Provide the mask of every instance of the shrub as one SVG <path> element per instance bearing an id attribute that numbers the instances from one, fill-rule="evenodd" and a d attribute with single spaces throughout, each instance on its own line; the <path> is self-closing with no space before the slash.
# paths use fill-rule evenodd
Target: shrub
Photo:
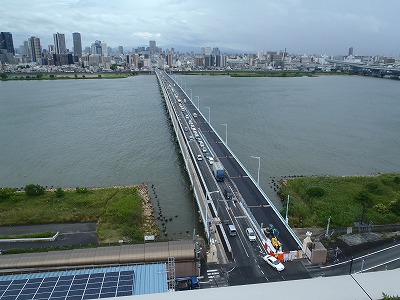
<path id="1" fill-rule="evenodd" d="M 398 176 L 396 176 L 393 180 L 394 183 L 399 184 L 400 184 L 400 177 Z"/>
<path id="2" fill-rule="evenodd" d="M 0 199 L 7 199 L 9 198 L 15 193 L 16 189 L 12 188 L 0 188 Z"/>
<path id="3" fill-rule="evenodd" d="M 314 187 L 307 189 L 306 194 L 309 197 L 316 197 L 316 198 L 324 196 L 326 193 L 324 189 L 319 187 Z"/>
<path id="4" fill-rule="evenodd" d="M 43 186 L 31 184 L 29 184 L 25 186 L 25 193 L 29 196 L 39 196 L 44 194 L 45 190 L 45 188 Z"/>
<path id="5" fill-rule="evenodd" d="M 384 214 L 389 212 L 389 210 L 387 206 L 381 203 L 375 205 L 374 204 L 373 209 L 376 211 L 380 213 Z"/>
<path id="6" fill-rule="evenodd" d="M 399 215 L 400 215 L 400 200 L 398 199 L 399 200 L 392 201 L 389 203 L 389 207 L 390 211 L 391 211 L 396 214 Z"/>
<path id="7" fill-rule="evenodd" d="M 56 189 L 55 192 L 54 191 L 56 197 L 59 198 L 63 197 L 65 195 L 65 191 L 60 187 Z"/>
<path id="8" fill-rule="evenodd" d="M 85 187 L 76 187 L 76 192 L 82 194 L 89 192 L 87 191 L 89 190 Z"/>

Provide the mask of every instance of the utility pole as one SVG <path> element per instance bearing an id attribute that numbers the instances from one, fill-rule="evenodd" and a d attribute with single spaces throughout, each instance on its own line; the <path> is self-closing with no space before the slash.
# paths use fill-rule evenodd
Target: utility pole
<path id="1" fill-rule="evenodd" d="M 331 219 L 331 215 L 328 219 L 328 222 L 326 230 L 325 237 L 328 237 L 329 235 L 329 230 Z"/>

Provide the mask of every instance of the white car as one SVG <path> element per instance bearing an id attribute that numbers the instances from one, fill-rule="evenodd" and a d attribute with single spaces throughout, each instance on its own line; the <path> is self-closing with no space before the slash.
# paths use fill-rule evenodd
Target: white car
<path id="1" fill-rule="evenodd" d="M 249 240 L 252 241 L 256 241 L 256 236 L 252 228 L 246 228 L 246 234 Z"/>
<path id="2" fill-rule="evenodd" d="M 284 265 L 277 259 L 273 256 L 269 255 L 267 255 L 263 257 L 263 259 L 264 261 L 275 269 L 279 272 L 283 271 L 284 269 Z"/>
<path id="3" fill-rule="evenodd" d="M 201 154 L 197 155 L 197 160 L 199 161 L 203 160 L 202 156 L 200 155 Z"/>

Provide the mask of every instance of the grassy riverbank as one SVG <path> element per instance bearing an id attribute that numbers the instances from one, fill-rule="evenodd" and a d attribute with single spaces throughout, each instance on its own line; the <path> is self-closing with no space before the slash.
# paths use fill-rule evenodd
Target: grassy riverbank
<path id="1" fill-rule="evenodd" d="M 61 73 L 53 74 L 49 73 L 27 74 L 20 74 L 16 73 L 14 74 L 2 74 L 0 80 L 4 81 L 15 80 L 57 80 L 80 79 L 111 79 L 126 78 L 131 76 L 135 76 L 137 74 L 131 73 L 100 73 L 102 74 L 96 73 Z"/>
<path id="2" fill-rule="evenodd" d="M 400 223 L 400 174 L 383 174 L 385 175 L 358 177 L 308 177 L 283 180 L 283 184 L 278 193 L 285 201 L 290 194 L 289 211 L 289 225 L 296 227 L 326 226 L 329 216 L 331 216 L 331 227 L 341 227 L 352 226 L 355 221 L 373 222 L 371 224 L 389 224 Z"/>
<path id="3" fill-rule="evenodd" d="M 35 224 L 69 222 L 97 222 L 97 232 L 100 242 L 106 243 L 111 242 L 116 242 L 121 239 L 125 239 L 131 241 L 142 242 L 144 234 L 158 234 L 158 229 L 154 222 L 150 200 L 146 186 L 140 186 L 136 187 L 93 189 L 78 193 L 75 189 L 65 190 L 62 196 L 58 197 L 54 191 L 46 191 L 44 195 L 36 196 L 29 196 L 23 192 L 15 192 L 9 198 L 1 199 L 0 212 L 0 226 L 9 225 Z"/>

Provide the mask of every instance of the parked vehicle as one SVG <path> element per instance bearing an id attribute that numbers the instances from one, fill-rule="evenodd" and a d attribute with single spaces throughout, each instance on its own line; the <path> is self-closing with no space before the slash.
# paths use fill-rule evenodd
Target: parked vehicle
<path id="1" fill-rule="evenodd" d="M 175 281 L 175 291 L 191 290 L 196 289 L 200 289 L 198 278 L 194 276 L 190 276 L 192 277 L 188 277 L 176 278 Z"/>
<path id="2" fill-rule="evenodd" d="M 220 182 L 224 181 L 225 173 L 223 166 L 220 162 L 214 162 L 212 165 L 213 172 L 216 179 L 216 180 Z"/>
<path id="3" fill-rule="evenodd" d="M 197 113 L 193 113 L 193 117 L 196 118 L 197 118 Z"/>
<path id="4" fill-rule="evenodd" d="M 199 161 L 203 160 L 202 156 L 200 155 L 201 154 L 197 155 L 197 160 Z"/>

